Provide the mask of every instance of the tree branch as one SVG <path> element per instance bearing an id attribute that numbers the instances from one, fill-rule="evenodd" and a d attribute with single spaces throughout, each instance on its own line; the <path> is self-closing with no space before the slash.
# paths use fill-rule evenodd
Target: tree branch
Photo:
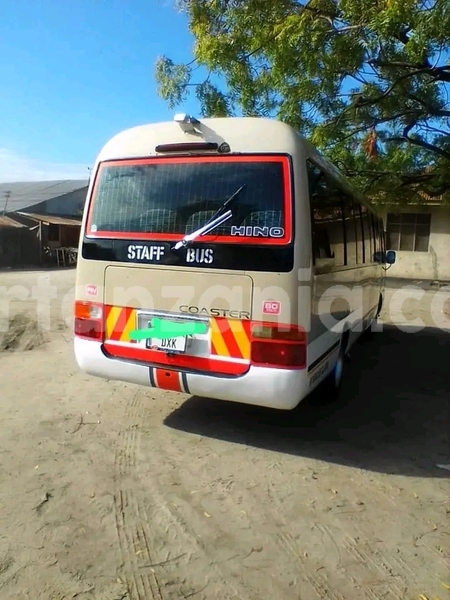
<path id="1" fill-rule="evenodd" d="M 430 143 L 424 141 L 417 138 L 412 138 L 408 136 L 402 135 L 404 136 L 388 138 L 384 141 L 389 142 L 407 142 L 413 145 L 419 146 L 432 152 L 450 161 L 450 153 Z"/>
<path id="2" fill-rule="evenodd" d="M 450 111 L 438 109 L 433 108 L 432 104 L 429 103 L 423 100 L 414 94 L 408 93 L 408 97 L 424 107 L 427 111 L 431 117 L 450 117 Z"/>
<path id="3" fill-rule="evenodd" d="M 308 4 L 304 4 L 306 5 L 300 5 L 299 9 L 306 11 L 308 11 L 320 17 L 326 17 L 326 18 L 334 20 L 339 18 L 339 12 L 337 11 L 328 11 L 314 7 L 313 7 Z"/>
<path id="4" fill-rule="evenodd" d="M 450 66 L 446 65 L 438 67 L 433 67 L 427 59 L 421 64 L 406 62 L 408 61 L 385 61 L 378 59 L 371 59 L 367 62 L 374 66 L 385 68 L 399 68 L 414 69 L 420 72 L 426 73 L 433 77 L 437 80 L 446 82 L 450 82 Z"/>
<path id="5" fill-rule="evenodd" d="M 411 110 L 407 110 L 391 115 L 392 116 L 376 119 L 375 119 L 370 123 L 364 125 L 354 130 L 349 134 L 340 139 L 341 143 L 342 142 L 358 134 L 373 128 L 377 127 L 378 125 L 392 121 L 408 115 L 417 115 L 417 111 Z M 327 122 L 326 126 L 330 126 L 336 124 L 332 121 L 328 123 Z M 417 118 L 414 122 L 414 126 L 417 122 Z"/>
<path id="6" fill-rule="evenodd" d="M 424 68 L 415 71 L 411 73 L 407 73 L 401 76 L 382 94 L 376 98 L 366 100 L 360 97 L 357 102 L 357 108 L 365 106 L 376 104 L 387 97 L 394 90 L 397 85 L 406 79 L 414 76 L 428 71 L 429 70 Z"/>

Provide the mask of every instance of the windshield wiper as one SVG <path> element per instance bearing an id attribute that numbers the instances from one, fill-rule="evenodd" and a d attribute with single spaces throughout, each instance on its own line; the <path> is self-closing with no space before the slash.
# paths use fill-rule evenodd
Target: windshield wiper
<path id="1" fill-rule="evenodd" d="M 193 232 L 184 236 L 183 239 L 178 242 L 173 246 L 172 250 L 178 250 L 181 248 L 186 247 L 198 237 L 205 235 L 228 220 L 233 216 L 231 210 L 226 210 L 230 205 L 238 196 L 247 185 L 248 184 L 243 184 L 240 188 L 233 193 L 219 208 L 209 220 L 204 225 Z"/>

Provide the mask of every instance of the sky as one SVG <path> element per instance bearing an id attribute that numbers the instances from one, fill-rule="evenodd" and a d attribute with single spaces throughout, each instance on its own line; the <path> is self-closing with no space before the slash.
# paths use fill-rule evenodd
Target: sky
<path id="1" fill-rule="evenodd" d="M 145 123 L 172 119 L 174 112 L 198 113 L 198 106 L 194 98 L 175 111 L 169 110 L 167 103 L 158 96 L 155 78 L 155 63 L 158 56 L 167 55 L 176 62 L 186 62 L 192 59 L 193 38 L 188 31 L 187 17 L 176 10 L 174 0 L 69 0 L 61 4 L 54 0 L 0 0 L 0 182 L 29 181 L 59 179 L 87 179 L 96 155 L 107 140 L 121 130 Z"/>

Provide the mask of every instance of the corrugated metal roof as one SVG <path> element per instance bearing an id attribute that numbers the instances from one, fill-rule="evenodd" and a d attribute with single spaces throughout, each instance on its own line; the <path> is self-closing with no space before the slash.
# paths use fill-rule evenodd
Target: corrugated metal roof
<path id="1" fill-rule="evenodd" d="M 35 205 L 45 201 L 65 195 L 88 186 L 88 180 L 55 180 L 57 181 L 23 182 L 0 183 L 0 210 L 3 210 L 7 203 L 7 212 L 16 212 Z"/>
<path id="2" fill-rule="evenodd" d="M 2 227 L 15 228 L 20 228 L 25 227 L 24 225 L 7 216 L 4 216 L 0 215 L 0 228 Z"/>
<path id="3" fill-rule="evenodd" d="M 22 215 L 25 217 L 48 224 L 62 225 L 77 226 L 81 226 L 81 220 L 50 215 L 42 215 L 20 211 L 18 214 Z"/>

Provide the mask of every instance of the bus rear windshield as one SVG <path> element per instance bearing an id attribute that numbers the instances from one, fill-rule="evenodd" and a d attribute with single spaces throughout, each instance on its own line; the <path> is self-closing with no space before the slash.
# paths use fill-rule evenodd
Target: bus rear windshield
<path id="1" fill-rule="evenodd" d="M 94 195 L 87 223 L 87 233 L 89 237 L 166 240 L 175 240 L 194 232 L 207 223 L 228 198 L 236 192 L 241 186 L 245 186 L 230 206 L 232 217 L 198 240 L 207 242 L 285 244 L 289 242 L 291 233 L 290 222 L 290 171 L 288 158 L 280 156 L 159 158 L 106 162 L 101 165 L 94 188 Z"/>

